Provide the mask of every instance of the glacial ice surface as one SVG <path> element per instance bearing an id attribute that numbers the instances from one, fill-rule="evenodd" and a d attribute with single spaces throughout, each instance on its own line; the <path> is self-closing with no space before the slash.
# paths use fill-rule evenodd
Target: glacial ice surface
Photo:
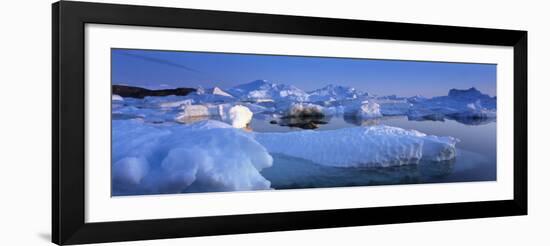
<path id="1" fill-rule="evenodd" d="M 259 171 L 272 165 L 272 158 L 264 147 L 257 142 L 250 134 L 222 122 L 209 120 L 187 125 L 174 124 L 160 127 L 144 123 L 140 120 L 114 120 L 113 124 L 112 149 L 113 194 L 145 194 L 191 192 L 255 190 L 270 189 L 270 182 L 261 175 Z"/>
<path id="2" fill-rule="evenodd" d="M 325 102 L 336 101 L 356 99 L 360 97 L 368 96 L 368 93 L 364 93 L 356 90 L 355 88 L 330 84 L 322 88 L 312 91 L 308 92 L 309 96 L 309 100 L 313 102 Z"/>
<path id="3" fill-rule="evenodd" d="M 465 89 L 467 90 L 451 89 L 447 96 L 433 97 L 435 98 L 420 100 L 413 104 L 408 114 L 409 119 L 416 120 L 421 120 L 425 119 L 432 120 L 442 120 L 445 118 L 449 118 L 466 123 L 476 123 L 475 119 L 484 120 L 491 120 L 496 118 L 496 97 L 491 97 L 485 94 L 483 94 L 475 88 Z"/>
<path id="4" fill-rule="evenodd" d="M 112 97 L 112 101 L 124 101 L 123 97 L 119 96 L 121 95 L 113 94 Z"/>
<path id="5" fill-rule="evenodd" d="M 282 100 L 303 102 L 308 101 L 309 95 L 305 92 L 298 88 L 294 86 L 282 84 L 272 83 L 265 80 L 258 80 L 248 83 L 239 85 L 229 89 L 228 93 L 240 99 L 240 100 L 249 101 L 259 102 L 266 101 L 278 101 Z"/>
<path id="6" fill-rule="evenodd" d="M 382 125 L 366 127 L 355 127 L 323 131 L 315 131 L 307 130 L 295 132 L 275 133 L 256 133 L 254 138 L 271 153 L 277 153 L 309 160 L 322 165 L 340 167 L 358 167 L 387 166 L 419 163 L 420 159 L 435 161 L 441 161 L 453 159 L 456 154 L 455 145 L 459 140 L 452 137 L 440 137 L 427 135 L 421 132 Z"/>
<path id="7" fill-rule="evenodd" d="M 200 105 L 186 105 L 181 107 L 182 111 L 175 117 L 176 121 L 186 123 L 194 120 L 198 118 L 202 118 L 206 117 L 215 116 L 226 122 L 230 123 L 233 127 L 238 128 L 245 128 L 249 124 L 252 119 L 253 113 L 250 109 L 246 107 L 241 105 L 223 104 L 214 105 L 208 104 Z"/>

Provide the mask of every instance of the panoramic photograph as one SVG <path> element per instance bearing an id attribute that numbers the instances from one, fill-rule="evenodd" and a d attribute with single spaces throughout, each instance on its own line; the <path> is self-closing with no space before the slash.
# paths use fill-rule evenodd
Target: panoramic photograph
<path id="1" fill-rule="evenodd" d="M 328 57 L 127 49 L 112 48 L 111 53 L 111 195 L 116 196 L 216 192 L 255 191 L 464 182 L 495 181 L 497 172 L 496 143 L 497 104 L 496 89 L 496 64 L 490 64 Z"/>

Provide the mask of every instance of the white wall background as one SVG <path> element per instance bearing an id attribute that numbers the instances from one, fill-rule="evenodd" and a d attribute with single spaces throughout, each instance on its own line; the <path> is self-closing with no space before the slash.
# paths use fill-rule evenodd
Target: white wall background
<path id="1" fill-rule="evenodd" d="M 327 1 L 286 0 L 268 1 L 240 0 L 225 1 L 203 0 L 149 0 L 106 0 L 110 2 L 136 3 L 206 9 L 331 17 L 468 26 L 529 30 L 529 216 L 497 218 L 329 229 L 207 237 L 119 243 L 111 245 L 293 245 L 301 244 L 332 245 L 338 244 L 353 245 L 383 244 L 388 245 L 491 245 L 507 244 L 548 245 L 550 241 L 547 235 L 550 227 L 550 167 L 544 155 L 546 151 L 546 139 L 550 138 L 547 128 L 549 121 L 546 99 L 550 86 L 547 58 L 550 54 L 550 31 L 545 23 L 550 20 L 545 1 L 488 1 L 466 0 L 455 1 L 415 0 L 355 1 L 349 0 Z M 1 36 L 0 41 L 0 105 L 1 109 L 0 130 L 1 151 L 0 156 L 0 192 L 2 196 L 0 204 L 0 245 L 48 245 L 50 238 L 50 195 L 51 81 L 51 0 L 28 0 L 24 1 L 5 1 L 0 9 Z"/>

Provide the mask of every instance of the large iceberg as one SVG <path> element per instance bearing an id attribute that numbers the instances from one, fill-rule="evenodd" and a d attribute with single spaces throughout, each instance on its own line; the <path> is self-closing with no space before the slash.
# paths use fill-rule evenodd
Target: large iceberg
<path id="1" fill-rule="evenodd" d="M 408 114 L 410 120 L 420 120 L 427 119 L 431 120 L 436 119 L 441 120 L 444 118 L 450 118 L 465 123 L 477 124 L 482 122 L 494 120 L 496 117 L 496 97 L 491 97 L 472 87 L 472 88 L 464 90 L 455 89 L 451 89 L 447 96 L 436 97 L 429 99 L 421 100 L 413 104 Z"/>
<path id="2" fill-rule="evenodd" d="M 332 107 L 332 112 L 341 113 L 345 116 L 350 117 L 354 117 L 360 119 L 369 119 L 382 117 L 382 113 L 381 113 L 379 104 L 372 100 L 355 100 L 347 103 L 341 106 Z"/>
<path id="3" fill-rule="evenodd" d="M 256 190 L 270 189 L 270 182 L 261 175 L 259 171 L 272 165 L 272 158 L 264 147 L 257 142 L 250 134 L 219 121 L 203 121 L 188 125 L 176 125 L 159 127 L 146 124 L 138 120 L 126 120 L 122 121 L 113 121 L 112 152 L 113 194 L 118 195 L 194 192 L 223 191 Z"/>
<path id="4" fill-rule="evenodd" d="M 255 139 L 271 153 L 276 153 L 309 160 L 321 165 L 340 167 L 359 167 L 388 166 L 419 163 L 420 160 L 441 161 L 454 159 L 456 154 L 455 145 L 459 140 L 452 137 L 441 137 L 428 135 L 414 130 L 407 130 L 395 127 L 381 125 L 377 126 L 345 128 L 336 130 L 318 131 L 304 130 L 306 131 L 279 133 L 255 133 Z"/>

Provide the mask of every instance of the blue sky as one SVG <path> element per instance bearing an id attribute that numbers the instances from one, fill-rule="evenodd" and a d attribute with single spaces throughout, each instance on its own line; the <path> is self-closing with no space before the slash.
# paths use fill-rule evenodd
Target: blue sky
<path id="1" fill-rule="evenodd" d="M 293 85 L 306 91 L 317 89 L 329 84 L 345 85 L 377 95 L 388 95 L 395 94 L 401 96 L 423 95 L 428 97 L 446 95 L 450 88 L 466 89 L 474 86 L 484 93 L 494 96 L 496 92 L 496 65 L 482 64 L 427 62 L 384 60 L 308 57 L 288 56 L 254 55 L 219 53 L 139 50 L 112 49 L 112 83 L 137 86 L 156 89 L 182 87 L 214 87 L 227 88 L 259 79 L 263 79 L 273 82 Z"/>

